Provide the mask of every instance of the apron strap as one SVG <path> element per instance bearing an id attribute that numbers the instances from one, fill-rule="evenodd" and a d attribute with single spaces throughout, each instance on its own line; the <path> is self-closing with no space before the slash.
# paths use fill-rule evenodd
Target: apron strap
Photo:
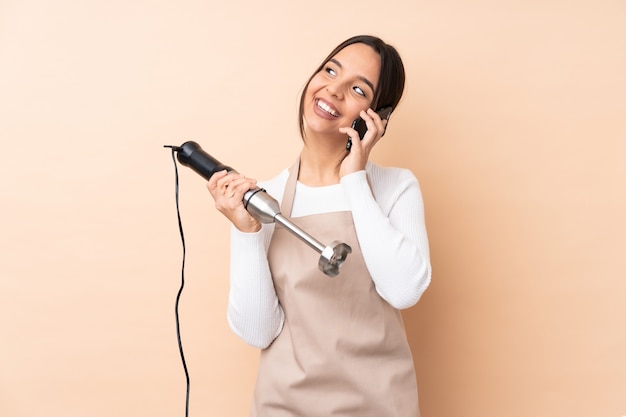
<path id="1" fill-rule="evenodd" d="M 295 195 L 296 187 L 299 174 L 300 158 L 299 155 L 293 166 L 289 170 L 289 176 L 285 188 L 283 196 L 281 203 L 281 212 L 284 216 L 289 217 L 291 216 L 292 208 Z"/>

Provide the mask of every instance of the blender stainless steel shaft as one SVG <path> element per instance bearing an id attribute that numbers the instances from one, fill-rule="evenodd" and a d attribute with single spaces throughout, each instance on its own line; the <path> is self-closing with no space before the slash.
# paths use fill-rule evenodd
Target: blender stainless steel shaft
<path id="1" fill-rule="evenodd" d="M 333 277 L 339 275 L 339 269 L 351 251 L 350 245 L 333 240 L 329 245 L 324 245 L 296 225 L 286 217 L 281 214 L 279 202 L 272 197 L 263 189 L 256 188 L 245 192 L 243 200 L 244 206 L 251 215 L 262 223 L 278 223 L 320 254 L 318 266 L 321 271 L 328 276 Z M 177 149 L 177 159 L 183 165 L 191 168 L 207 180 L 216 172 L 224 170 L 236 172 L 233 168 L 222 164 L 203 150 L 196 142 L 189 141 L 184 143 Z"/>

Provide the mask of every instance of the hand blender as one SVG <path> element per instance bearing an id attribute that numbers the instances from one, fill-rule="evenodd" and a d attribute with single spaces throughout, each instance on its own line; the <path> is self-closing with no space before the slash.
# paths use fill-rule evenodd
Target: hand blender
<path id="1" fill-rule="evenodd" d="M 339 275 L 339 269 L 351 251 L 350 246 L 335 240 L 326 246 L 305 232 L 280 213 L 280 206 L 277 200 L 270 196 L 264 189 L 258 187 L 245 192 L 243 199 L 244 207 L 253 217 L 262 223 L 279 223 L 301 240 L 320 254 L 318 266 L 321 271 L 328 276 L 333 277 Z M 196 142 L 188 141 L 177 147 L 172 147 L 177 153 L 177 159 L 183 165 L 191 168 L 208 181 L 214 173 L 224 170 L 231 172 L 236 172 L 233 168 L 224 165 L 207 153 Z"/>

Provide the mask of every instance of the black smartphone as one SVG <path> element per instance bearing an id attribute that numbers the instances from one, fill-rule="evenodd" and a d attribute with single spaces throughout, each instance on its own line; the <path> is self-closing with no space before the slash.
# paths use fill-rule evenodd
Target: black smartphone
<path id="1" fill-rule="evenodd" d="M 365 122 L 361 117 L 355 119 L 352 124 L 352 128 L 356 130 L 359 134 L 359 138 L 362 139 L 367 131 L 367 127 Z M 389 106 L 388 107 L 384 107 L 376 111 L 382 120 L 388 120 L 392 112 L 393 108 Z M 350 151 L 352 144 L 351 138 L 348 138 L 348 141 L 346 145 L 346 150 Z"/>

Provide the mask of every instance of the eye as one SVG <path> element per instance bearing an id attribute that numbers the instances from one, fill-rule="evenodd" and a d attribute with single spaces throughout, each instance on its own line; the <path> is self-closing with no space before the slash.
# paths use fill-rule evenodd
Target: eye
<path id="1" fill-rule="evenodd" d="M 358 86 L 354 86 L 353 89 L 356 93 L 364 97 L 366 96 L 366 94 L 364 90 L 360 87 Z"/>
<path id="2" fill-rule="evenodd" d="M 325 68 L 325 72 L 332 76 L 335 76 L 336 74 L 336 72 L 332 67 L 328 66 Z"/>

